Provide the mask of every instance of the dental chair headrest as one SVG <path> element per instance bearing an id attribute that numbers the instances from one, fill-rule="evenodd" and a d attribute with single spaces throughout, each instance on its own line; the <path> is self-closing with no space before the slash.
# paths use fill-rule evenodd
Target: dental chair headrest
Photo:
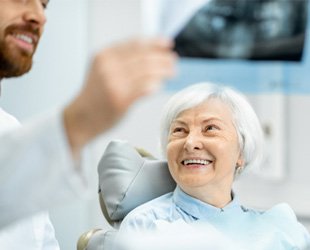
<path id="1" fill-rule="evenodd" d="M 101 204 L 103 212 L 107 220 L 111 223 L 120 221 L 134 208 L 150 200 L 169 192 L 173 191 L 176 185 L 169 172 L 167 162 L 154 159 L 151 155 L 136 149 L 127 142 L 125 141 L 111 141 L 107 147 L 98 165 L 99 184 Z"/>

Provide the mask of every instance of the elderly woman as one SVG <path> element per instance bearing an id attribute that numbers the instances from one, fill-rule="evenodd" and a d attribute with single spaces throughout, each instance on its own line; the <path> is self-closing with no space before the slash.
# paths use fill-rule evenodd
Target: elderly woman
<path id="1" fill-rule="evenodd" d="M 232 190 L 234 179 L 246 168 L 259 164 L 262 157 L 263 136 L 259 121 L 254 111 L 243 95 L 227 87 L 222 87 L 206 83 L 200 83 L 184 89 L 173 96 L 167 103 L 162 116 L 161 141 L 162 150 L 166 155 L 170 172 L 177 185 L 175 191 L 164 195 L 138 207 L 130 213 L 121 224 L 120 231 L 158 231 L 164 225 L 170 225 L 177 224 L 178 229 L 185 225 L 189 226 L 198 224 L 204 228 L 210 228 L 218 234 L 222 235 L 236 246 L 245 249 L 310 249 L 310 236 L 304 227 L 297 221 L 293 211 L 288 205 L 284 204 L 277 205 L 266 211 L 262 212 L 247 208 L 241 205 Z"/>

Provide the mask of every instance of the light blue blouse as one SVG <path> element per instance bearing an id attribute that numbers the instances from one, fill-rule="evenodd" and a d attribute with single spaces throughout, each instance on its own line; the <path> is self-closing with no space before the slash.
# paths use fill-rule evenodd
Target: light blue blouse
<path id="1" fill-rule="evenodd" d="M 178 186 L 174 192 L 162 196 L 142 205 L 135 209 L 127 215 L 121 224 L 120 228 L 120 232 L 136 232 L 157 231 L 160 225 L 164 222 L 169 224 L 178 223 L 178 228 L 180 228 L 180 221 L 184 222 L 183 225 L 199 225 L 202 231 L 212 228 L 222 235 L 241 249 L 279 250 L 284 249 L 298 249 L 306 250 L 310 249 L 310 236 L 306 229 L 298 222 L 292 209 L 286 204 L 279 204 L 268 210 L 263 212 L 253 210 L 240 205 L 236 197 L 226 206 L 221 209 L 205 203 L 186 194 Z"/>

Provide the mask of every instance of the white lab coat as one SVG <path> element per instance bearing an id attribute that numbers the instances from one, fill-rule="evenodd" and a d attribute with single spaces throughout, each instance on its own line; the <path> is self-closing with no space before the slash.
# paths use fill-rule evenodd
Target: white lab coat
<path id="1" fill-rule="evenodd" d="M 52 250 L 59 249 L 58 244 L 54 236 L 54 230 L 49 220 L 47 213 L 38 213 L 74 197 L 85 193 L 86 180 L 83 171 L 77 172 L 67 143 L 65 134 L 63 130 L 62 116 L 60 111 L 48 117 L 43 117 L 22 126 L 18 126 L 18 121 L 0 108 L 0 248 L 5 250 L 36 249 Z"/>
<path id="2" fill-rule="evenodd" d="M 60 250 L 58 242 L 55 237 L 54 229 L 49 219 L 47 212 L 42 212 L 25 219 L 23 219 L 11 225 L 0 231 L 0 249 L 7 250 Z"/>
<path id="3" fill-rule="evenodd" d="M 28 250 L 59 250 L 59 246 L 54 233 L 54 229 L 51 223 L 47 212 L 42 212 L 14 223 L 11 225 L 0 231 L 0 248 L 6 250 L 21 250 L 19 249 Z M 8 114 L 0 108 L 0 134 L 5 133 L 10 130 L 19 127 L 19 122 L 12 116 Z M 2 188 L 2 185 L 5 178 L 1 178 L 0 188 L 1 190 L 6 187 L 6 182 Z M 20 207 L 23 207 L 23 204 L 18 202 L 19 197 L 15 197 Z M 14 204 L 12 204 L 11 210 L 14 210 Z M 11 155 L 15 155 L 15 151 L 12 151 Z M 23 194 L 22 190 L 20 190 L 21 197 Z M 6 163 L 5 162 L 1 162 L 1 166 Z M 1 200 L 5 199 L 5 197 L 1 197 Z M 2 170 L 6 168 L 1 167 Z M 1 148 L 0 155 L 2 151 Z M 18 185 L 15 186 L 18 188 Z M 1 211 L 2 214 L 2 208 Z"/>

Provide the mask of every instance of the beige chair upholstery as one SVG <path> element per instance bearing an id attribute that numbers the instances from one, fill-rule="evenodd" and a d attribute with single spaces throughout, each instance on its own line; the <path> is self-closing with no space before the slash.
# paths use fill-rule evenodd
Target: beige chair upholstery
<path id="1" fill-rule="evenodd" d="M 107 147 L 98 165 L 99 185 L 99 200 L 104 217 L 112 227 L 108 229 L 93 229 L 80 236 L 77 249 L 80 250 L 108 250 L 115 234 L 122 220 L 131 210 L 148 201 L 169 192 L 173 191 L 175 187 L 175 183 L 170 174 L 166 162 L 155 159 L 152 155 L 141 149 L 135 148 L 125 141 L 111 141 Z"/>

